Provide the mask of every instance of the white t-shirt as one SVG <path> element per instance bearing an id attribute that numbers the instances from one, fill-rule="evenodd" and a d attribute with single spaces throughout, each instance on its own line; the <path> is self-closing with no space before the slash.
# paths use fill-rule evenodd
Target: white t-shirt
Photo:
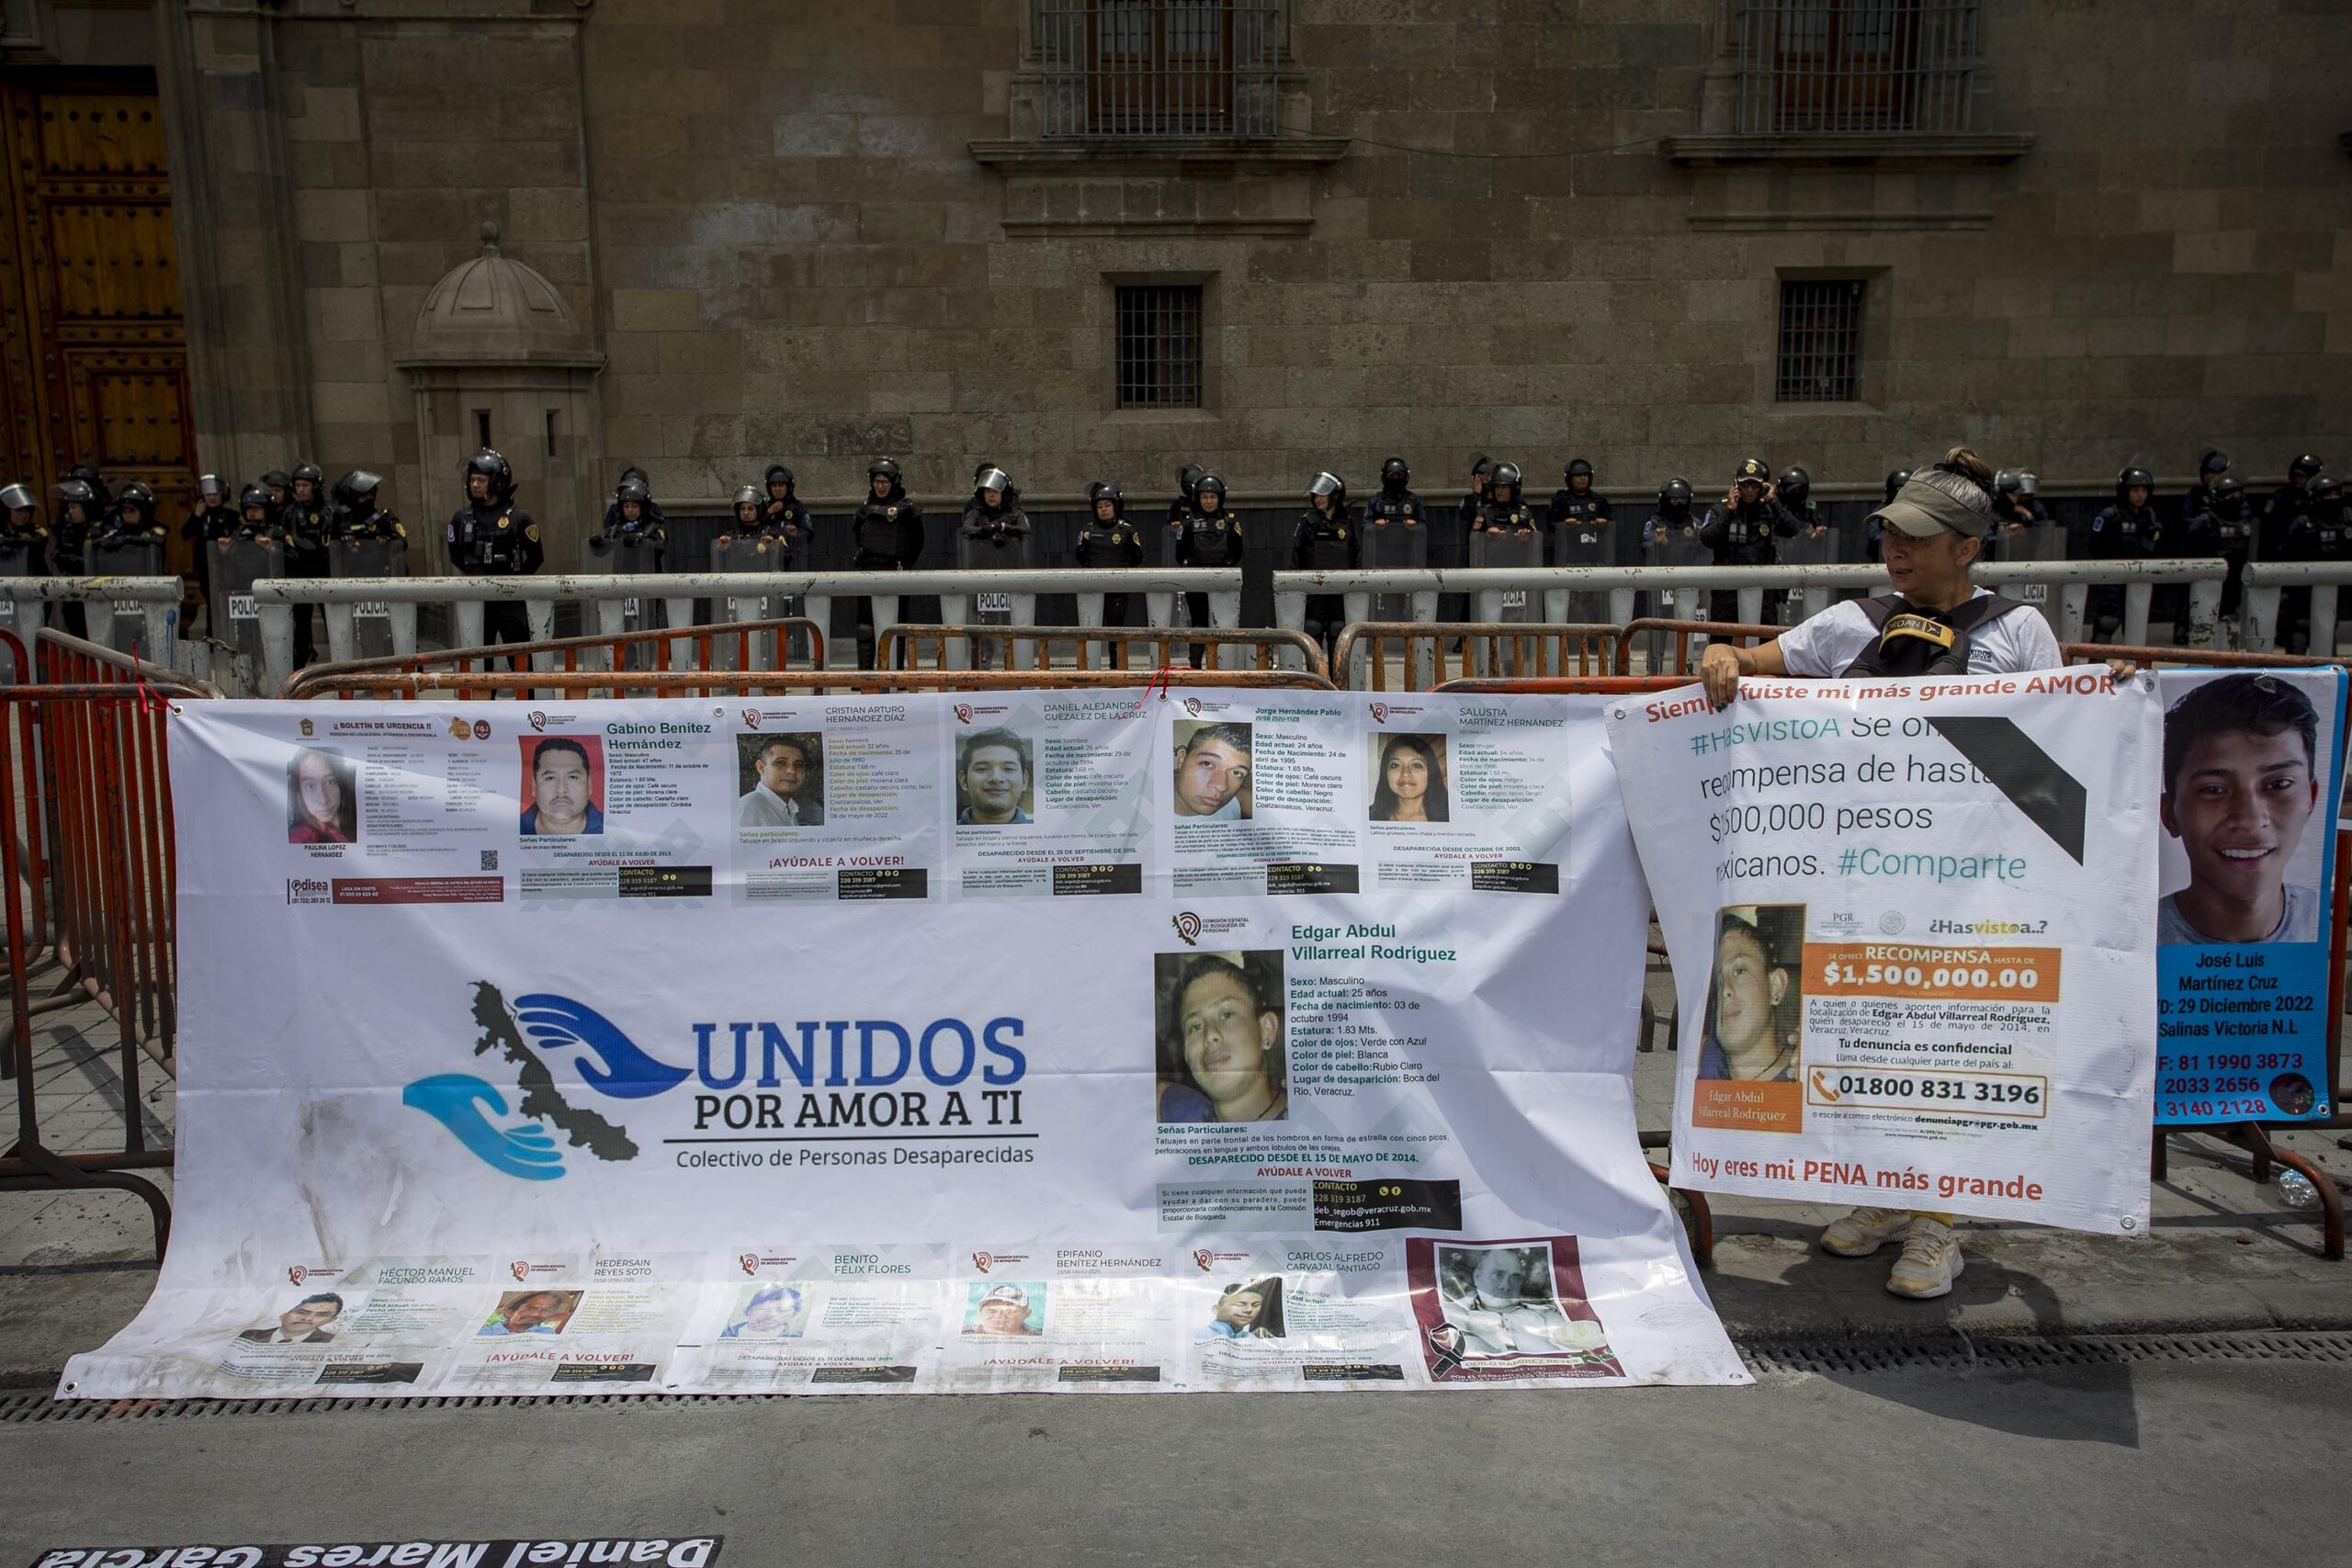
<path id="1" fill-rule="evenodd" d="M 1839 676 L 1880 635 L 1857 600 L 1838 603 L 1779 637 L 1778 646 L 1789 674 L 1813 678 Z M 1969 674 L 2007 673 L 2063 667 L 2065 659 L 2043 615 L 2030 606 L 1981 624 L 1970 631 Z M 1972 597 L 1987 597 L 1992 591 L 1980 587 Z"/>

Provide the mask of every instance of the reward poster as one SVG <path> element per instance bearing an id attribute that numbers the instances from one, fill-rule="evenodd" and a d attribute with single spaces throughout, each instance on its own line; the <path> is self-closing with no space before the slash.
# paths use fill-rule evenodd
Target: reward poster
<path id="1" fill-rule="evenodd" d="M 1093 692 L 576 704 L 185 704 L 172 725 L 183 976 L 178 1213 L 156 1293 L 134 1324 L 66 1371 L 71 1397 L 474 1393 L 1405 1389 L 1745 1382 L 1636 1141 L 1631 1083 L 1646 908 L 1595 700 L 1204 691 L 1161 698 Z"/>
<path id="2" fill-rule="evenodd" d="M 1714 710 L 1697 687 L 1611 705 L 1608 731 L 1677 977 L 1680 1043 L 1673 1168 L 1677 1183 L 1747 1194 L 1872 1204 L 2136 1235 L 2147 1224 L 2146 1146 L 2156 1061 L 2156 788 L 2162 716 L 2152 679 L 2116 683 L 2102 667 L 2026 674 L 1875 682 L 1747 681 L 1728 708 Z"/>

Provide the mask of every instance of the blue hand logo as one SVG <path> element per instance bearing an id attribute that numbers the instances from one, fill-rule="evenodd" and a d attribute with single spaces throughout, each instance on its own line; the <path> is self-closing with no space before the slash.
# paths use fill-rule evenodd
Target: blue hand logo
<path id="1" fill-rule="evenodd" d="M 426 1112 L 450 1130 L 468 1149 L 503 1173 L 526 1180 L 549 1180 L 563 1176 L 562 1156 L 547 1129 L 535 1121 L 506 1129 L 494 1124 L 490 1116 L 504 1117 L 508 1112 L 507 1101 L 495 1087 L 475 1077 L 447 1073 L 416 1080 L 402 1091 L 403 1104 Z"/>
<path id="2" fill-rule="evenodd" d="M 572 1061 L 583 1082 L 609 1098 L 644 1099 L 671 1089 L 688 1077 L 688 1069 L 673 1068 L 650 1057 L 613 1022 L 582 1003 L 557 995 L 540 993 L 518 997 L 514 1008 L 526 1032 L 544 1052 L 556 1053 L 569 1048 L 583 1054 Z"/>

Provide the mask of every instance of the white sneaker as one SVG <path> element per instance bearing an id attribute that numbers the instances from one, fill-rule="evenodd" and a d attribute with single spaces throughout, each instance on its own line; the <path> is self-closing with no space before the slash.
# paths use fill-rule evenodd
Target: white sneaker
<path id="1" fill-rule="evenodd" d="M 1949 1224 L 1922 1216 L 1911 1222 L 1902 1252 L 1886 1280 L 1888 1292 L 1909 1299 L 1927 1300 L 1948 1295 L 1964 1266 L 1962 1248 Z"/>
<path id="2" fill-rule="evenodd" d="M 1912 1223 L 1911 1211 L 1866 1206 L 1854 1209 L 1827 1226 L 1818 1239 L 1823 1249 L 1838 1256 L 1862 1257 L 1875 1253 L 1884 1243 L 1905 1235 Z"/>

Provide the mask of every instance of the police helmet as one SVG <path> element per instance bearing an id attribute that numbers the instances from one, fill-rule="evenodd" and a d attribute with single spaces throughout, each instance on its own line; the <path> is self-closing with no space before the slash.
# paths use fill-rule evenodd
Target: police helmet
<path id="1" fill-rule="evenodd" d="M 85 462 L 72 465 L 65 471 L 65 479 L 81 480 L 89 486 L 92 503 L 103 503 L 108 495 L 107 488 L 98 470 L 92 465 Z M 2314 458 L 2312 462 L 2315 469 L 2318 461 Z"/>
<path id="2" fill-rule="evenodd" d="M 1580 475 L 1589 479 L 1593 478 L 1594 470 L 1592 465 L 1586 459 L 1580 457 L 1570 460 L 1564 472 L 1564 479 L 1570 480 Z"/>
<path id="3" fill-rule="evenodd" d="M 1659 492 L 1659 503 L 1662 508 L 1678 505 L 1686 507 L 1691 503 L 1694 492 L 1690 482 L 1686 479 L 1678 476 L 1670 479 Z"/>
<path id="4" fill-rule="evenodd" d="M 1114 503 L 1114 513 L 1124 509 L 1124 495 L 1120 486 L 1110 480 L 1098 480 L 1090 485 L 1088 491 L 1090 504 L 1107 500 Z"/>
<path id="5" fill-rule="evenodd" d="M 1196 463 L 1183 465 L 1178 474 L 1180 492 L 1187 500 L 1193 499 L 1196 494 L 1198 484 L 1207 471 L 1204 467 Z"/>
<path id="6" fill-rule="evenodd" d="M 119 489 L 116 497 L 117 505 L 137 506 L 144 516 L 152 518 L 155 509 L 155 495 L 153 490 L 142 482 L 133 481 Z"/>
<path id="7" fill-rule="evenodd" d="M 643 479 L 632 477 L 624 479 L 616 488 L 615 494 L 616 504 L 636 502 L 641 508 L 650 504 L 650 494 L 649 487 Z"/>
<path id="8" fill-rule="evenodd" d="M 766 469 L 763 483 L 771 486 L 779 481 L 783 482 L 788 490 L 794 487 L 797 481 L 792 469 L 783 464 L 773 464 Z"/>
<path id="9" fill-rule="evenodd" d="M 2313 476 L 2309 487 L 2310 495 L 2315 500 L 2341 499 L 2344 490 L 2344 481 L 2327 474 L 2322 473 Z"/>
<path id="10" fill-rule="evenodd" d="M 503 455 L 492 448 L 484 447 L 469 459 L 461 474 L 461 479 L 469 481 L 473 474 L 479 473 L 488 477 L 492 501 L 503 502 L 510 499 L 514 487 L 511 466 Z"/>
<path id="11" fill-rule="evenodd" d="M 1383 484 L 1401 486 L 1409 483 L 1410 472 L 1408 463 L 1401 456 L 1393 456 L 1384 461 L 1380 472 Z"/>
<path id="12" fill-rule="evenodd" d="M 1490 473 L 1489 485 L 1490 490 L 1507 486 L 1512 487 L 1515 493 L 1523 482 L 1521 470 L 1517 464 L 1506 461 L 1497 461 Z"/>
<path id="13" fill-rule="evenodd" d="M 1010 491 L 1012 488 L 1009 474 L 1000 468 L 988 465 L 976 475 L 976 487 L 982 491 L 993 490 L 1001 493 Z"/>
<path id="14" fill-rule="evenodd" d="M 886 477 L 895 484 L 902 480 L 901 469 L 896 460 L 888 457 L 878 457 L 869 465 L 868 473 L 869 480 L 876 477 Z"/>
<path id="15" fill-rule="evenodd" d="M 1213 472 L 1204 474 L 1193 488 L 1196 501 L 1200 495 L 1213 491 L 1217 496 L 1221 506 L 1227 493 L 1226 481 Z"/>
<path id="16" fill-rule="evenodd" d="M 1741 462 L 1736 474 L 1734 483 L 1753 482 L 1762 485 L 1770 483 L 1770 471 L 1768 464 L 1761 457 L 1750 457 Z"/>
<path id="17" fill-rule="evenodd" d="M 2155 483 L 2152 473 L 2144 468 L 2132 466 L 2124 468 L 2119 474 L 2114 491 L 2117 501 L 2122 501 L 2130 489 L 2136 487 L 2145 488 L 2153 494 Z"/>
<path id="18" fill-rule="evenodd" d="M 316 463 L 305 462 L 293 468 L 291 479 L 296 481 L 308 480 L 315 487 L 322 486 L 324 481 L 323 471 Z"/>
<path id="19" fill-rule="evenodd" d="M 737 508 L 749 504 L 756 507 L 765 499 L 763 492 L 759 488 L 748 484 L 740 488 L 734 494 L 733 503 Z"/>
<path id="20" fill-rule="evenodd" d="M 2199 458 L 2199 470 L 2200 477 L 2207 473 L 2228 473 L 2233 464 L 2227 453 L 2217 448 L 2207 450 Z"/>
<path id="21" fill-rule="evenodd" d="M 0 510 L 10 511 L 37 507 L 38 502 L 30 489 L 22 483 L 13 483 L 0 490 Z"/>
<path id="22" fill-rule="evenodd" d="M 1494 460 L 1486 455 L 1480 454 L 1474 458 L 1472 465 L 1472 473 L 1478 476 L 1490 476 L 1494 467 Z"/>
<path id="23" fill-rule="evenodd" d="M 364 498 L 372 498 L 382 483 L 381 477 L 368 470 L 355 468 L 336 481 L 334 491 L 335 501 L 346 506 L 357 507 Z"/>
<path id="24" fill-rule="evenodd" d="M 1996 472 L 1995 486 L 1996 492 L 2005 495 L 2015 495 L 2023 493 L 2023 476 L 2019 471 L 2005 469 Z"/>
<path id="25" fill-rule="evenodd" d="M 2242 499 L 2245 490 L 2243 481 L 2233 477 L 2222 477 L 2211 487 L 2213 498 L 2216 502 L 2230 502 Z"/>
<path id="26" fill-rule="evenodd" d="M 51 498 L 62 503 L 81 503 L 86 510 L 96 503 L 96 492 L 95 488 L 86 479 L 70 478 L 52 486 Z"/>
<path id="27" fill-rule="evenodd" d="M 2038 474 L 2031 470 L 2018 470 L 2018 476 L 2020 493 L 2030 498 L 2038 493 L 2039 482 Z"/>
<path id="28" fill-rule="evenodd" d="M 198 497 L 209 502 L 217 502 L 225 499 L 227 491 L 225 483 L 218 474 L 207 473 L 198 476 L 196 485 L 196 491 Z"/>
<path id="29" fill-rule="evenodd" d="M 2324 465 L 2321 458 L 2314 454 L 2306 453 L 2295 458 L 2288 469 L 2290 478 L 2309 478 L 2322 472 Z"/>
<path id="30" fill-rule="evenodd" d="M 244 486 L 239 497 L 239 510 L 255 507 L 266 509 L 270 503 L 266 490 L 260 483 L 256 482 Z"/>
<path id="31" fill-rule="evenodd" d="M 1331 499 L 1333 512 L 1337 511 L 1345 505 L 1347 492 L 1344 481 L 1337 475 L 1326 470 L 1317 473 L 1310 482 L 1306 492 L 1310 500 L 1317 496 L 1327 496 Z"/>
<path id="32" fill-rule="evenodd" d="M 1777 482 L 1777 488 L 1781 497 L 1794 505 L 1803 505 L 1809 499 L 1810 484 L 1809 473 L 1800 467 L 1792 467 L 1781 474 Z"/>
<path id="33" fill-rule="evenodd" d="M 1911 470 L 1905 469 L 1890 470 L 1885 479 L 1885 501 L 1891 503 L 1900 490 L 1911 479 Z"/>
<path id="34" fill-rule="evenodd" d="M 290 488 L 291 479 L 284 470 L 272 469 L 265 472 L 260 478 L 258 482 L 266 489 L 285 490 Z"/>

